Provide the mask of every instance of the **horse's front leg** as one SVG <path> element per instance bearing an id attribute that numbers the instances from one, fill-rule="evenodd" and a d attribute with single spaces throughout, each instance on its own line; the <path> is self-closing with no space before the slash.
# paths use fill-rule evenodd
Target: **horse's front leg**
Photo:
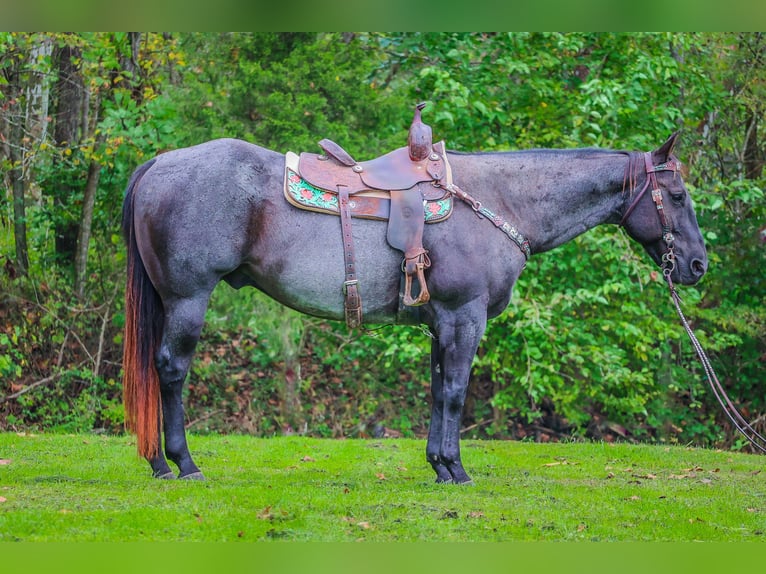
<path id="1" fill-rule="evenodd" d="M 444 398 L 443 387 L 443 374 L 442 356 L 438 339 L 434 337 L 431 342 L 431 362 L 430 366 L 431 376 L 431 393 L 432 397 L 431 414 L 426 451 L 427 459 L 437 475 L 437 483 L 451 482 L 453 479 L 446 465 L 442 462 L 441 453 L 441 447 L 443 432 Z"/>
<path id="2" fill-rule="evenodd" d="M 432 387 L 434 404 L 427 448 L 428 459 L 437 474 L 437 482 L 471 483 L 471 479 L 463 467 L 460 451 L 460 429 L 472 362 L 486 327 L 486 306 L 477 300 L 454 312 L 444 313 L 438 319 L 435 325 L 436 338 L 432 347 Z"/>

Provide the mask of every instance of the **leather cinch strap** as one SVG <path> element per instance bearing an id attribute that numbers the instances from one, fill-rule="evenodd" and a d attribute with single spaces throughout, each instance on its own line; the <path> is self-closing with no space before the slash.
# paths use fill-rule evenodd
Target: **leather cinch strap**
<path id="1" fill-rule="evenodd" d="M 345 280 L 343 285 L 345 317 L 348 327 L 352 329 L 362 326 L 362 306 L 355 266 L 355 255 L 351 223 L 351 212 L 349 204 L 349 195 L 348 188 L 339 185 L 337 188 L 338 192 L 342 237 L 343 242 L 344 258 Z"/>

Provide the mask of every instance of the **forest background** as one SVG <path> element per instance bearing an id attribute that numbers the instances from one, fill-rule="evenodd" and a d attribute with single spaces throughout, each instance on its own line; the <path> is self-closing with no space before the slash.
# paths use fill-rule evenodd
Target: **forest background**
<path id="1" fill-rule="evenodd" d="M 357 157 L 368 157 L 404 145 L 414 103 L 429 101 L 423 117 L 449 148 L 465 151 L 587 146 L 650 150 L 681 129 L 678 154 L 691 171 L 687 180 L 709 250 L 710 271 L 698 286 L 682 288 L 686 311 L 728 391 L 757 429 L 766 430 L 766 365 L 764 143 L 766 38 L 760 33 L 182 33 L 1 33 L 0 38 L 0 383 L 0 430 L 121 433 L 121 360 L 125 255 L 119 230 L 123 190 L 134 168 L 155 154 L 219 137 L 237 137 L 280 151 L 317 150 L 316 141 L 328 136 Z M 616 227 L 601 227 L 551 252 L 531 259 L 504 314 L 491 322 L 475 361 L 464 419 L 464 436 L 548 440 L 591 438 L 747 448 L 722 417 L 670 304 L 666 288 L 649 258 Z M 349 333 L 345 326 L 293 313 L 253 290 L 235 291 L 223 284 L 214 293 L 186 387 L 187 425 L 193 432 L 237 432 L 265 436 L 296 433 L 327 437 L 424 436 L 428 414 L 428 337 L 417 328 L 388 326 L 368 334 Z"/>

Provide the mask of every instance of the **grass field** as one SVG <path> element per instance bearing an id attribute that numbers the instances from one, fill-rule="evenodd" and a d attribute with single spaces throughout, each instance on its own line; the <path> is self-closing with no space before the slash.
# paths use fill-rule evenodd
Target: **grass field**
<path id="1" fill-rule="evenodd" d="M 766 541 L 766 459 L 760 456 L 680 447 L 613 444 L 540 444 L 521 442 L 464 441 L 463 461 L 476 482 L 474 486 L 437 485 L 425 457 L 423 440 L 329 440 L 297 437 L 262 439 L 243 436 L 190 436 L 190 446 L 207 482 L 152 480 L 148 465 L 136 456 L 132 437 L 0 434 L 0 541 L 357 541 Z"/>

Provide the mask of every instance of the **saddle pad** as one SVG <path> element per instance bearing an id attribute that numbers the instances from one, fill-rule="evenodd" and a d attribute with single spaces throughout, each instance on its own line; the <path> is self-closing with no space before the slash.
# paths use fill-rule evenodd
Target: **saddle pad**
<path id="1" fill-rule="evenodd" d="M 288 166 L 286 172 L 284 190 L 285 196 L 288 202 L 296 207 L 315 212 L 339 215 L 339 203 L 337 194 L 328 190 L 319 189 L 301 178 L 299 174 Z M 374 191 L 356 193 L 349 202 L 352 216 L 365 219 L 388 220 L 390 213 L 390 197 L 386 192 Z M 444 196 L 436 200 L 424 200 L 424 222 L 429 223 L 435 223 L 445 220 L 452 214 L 452 196 L 445 190 Z"/>

